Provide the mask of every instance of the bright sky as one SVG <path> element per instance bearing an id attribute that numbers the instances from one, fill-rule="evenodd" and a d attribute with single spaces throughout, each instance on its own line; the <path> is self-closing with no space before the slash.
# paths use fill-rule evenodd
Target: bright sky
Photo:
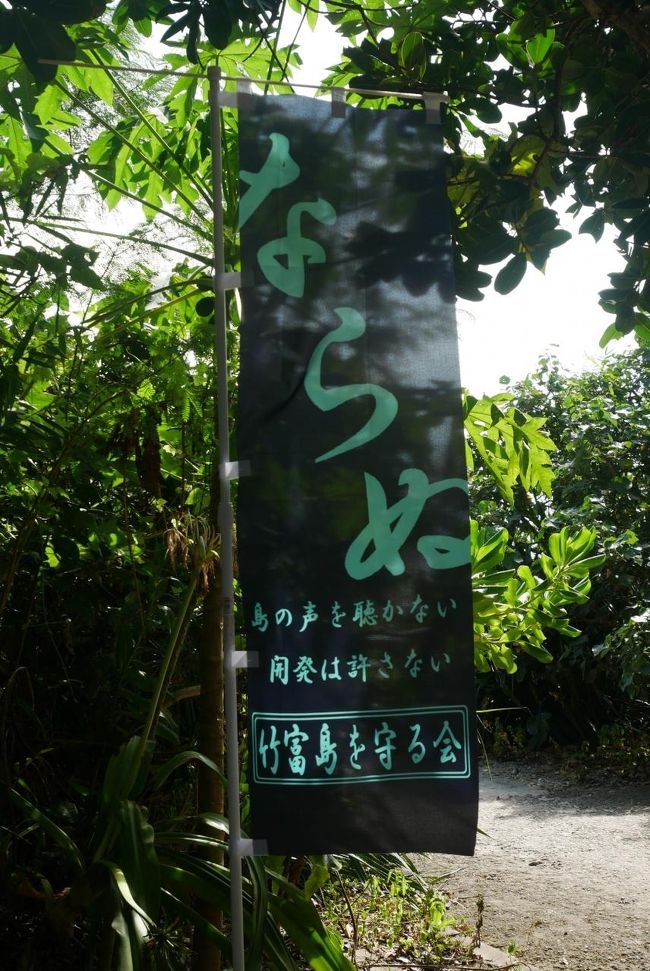
<path id="1" fill-rule="evenodd" d="M 575 220 L 563 215 L 562 226 L 575 234 L 573 238 L 552 253 L 544 275 L 530 266 L 522 284 L 510 294 L 502 296 L 490 289 L 482 302 L 457 301 L 461 371 L 463 384 L 475 395 L 503 390 L 499 378 L 520 379 L 534 369 L 539 358 L 548 350 L 556 354 L 568 369 L 578 371 L 593 365 L 604 353 L 619 352 L 635 344 L 632 336 L 610 344 L 606 352 L 599 348 L 600 336 L 613 319 L 598 306 L 598 291 L 610 285 L 606 274 L 621 269 L 622 259 L 610 239 L 604 236 L 598 244 L 589 235 L 578 235 L 579 226 L 589 213 L 584 213 Z M 305 23 L 300 33 L 299 42 L 304 66 L 295 76 L 295 80 L 317 85 L 326 76 L 328 67 L 336 62 L 341 42 L 332 27 L 319 21 L 317 32 L 311 32 Z M 282 36 L 285 44 L 293 40 L 298 19 L 292 14 Z M 499 266 L 486 268 L 495 276 Z"/>
<path id="2" fill-rule="evenodd" d="M 531 372 L 542 354 L 549 350 L 558 356 L 566 368 L 577 371 L 590 367 L 605 354 L 598 344 L 602 333 L 614 319 L 598 306 L 598 291 L 610 285 L 606 274 L 621 269 L 622 259 L 610 239 L 603 238 L 598 244 L 589 235 L 578 235 L 579 222 L 587 218 L 585 213 L 575 221 L 563 216 L 563 226 L 574 233 L 573 238 L 552 253 L 544 274 L 529 266 L 525 279 L 515 291 L 503 296 L 490 289 L 481 303 L 458 300 L 457 311 L 462 380 L 473 394 L 493 393 L 501 387 L 499 379 L 504 375 L 516 380 Z M 609 353 L 634 345 L 631 337 L 609 345 Z M 488 271 L 495 272 L 497 268 L 488 266 Z"/>

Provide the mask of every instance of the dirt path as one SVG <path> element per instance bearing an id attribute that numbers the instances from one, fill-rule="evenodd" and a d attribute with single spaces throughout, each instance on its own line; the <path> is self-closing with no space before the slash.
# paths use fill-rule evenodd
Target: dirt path
<path id="1" fill-rule="evenodd" d="M 565 780 L 557 769 L 492 763 L 490 776 L 482 775 L 479 827 L 491 836 L 479 836 L 474 860 L 433 855 L 423 859 L 422 871 L 434 874 L 451 873 L 443 888 L 450 894 L 454 911 L 475 921 L 477 896 L 482 895 L 485 902 L 483 939 L 505 950 L 510 941 L 520 946 L 519 959 L 541 971 L 650 971 L 650 785 L 577 784 Z"/>

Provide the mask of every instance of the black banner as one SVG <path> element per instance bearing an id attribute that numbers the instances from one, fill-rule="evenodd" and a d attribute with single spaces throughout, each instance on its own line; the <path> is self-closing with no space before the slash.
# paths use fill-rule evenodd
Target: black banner
<path id="1" fill-rule="evenodd" d="M 433 851 L 472 854 L 476 832 L 477 792 L 467 490 L 441 132 L 419 111 L 370 111 L 290 96 L 246 99 L 240 110 L 241 228 L 243 316 L 237 434 L 239 461 L 250 461 L 250 473 L 239 480 L 238 555 L 249 650 L 259 652 L 259 667 L 248 671 L 250 788 L 254 837 L 268 842 L 269 852 Z"/>

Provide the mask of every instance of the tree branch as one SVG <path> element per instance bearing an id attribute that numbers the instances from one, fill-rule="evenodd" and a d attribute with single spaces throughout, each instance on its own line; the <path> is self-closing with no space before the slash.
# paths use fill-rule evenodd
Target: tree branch
<path id="1" fill-rule="evenodd" d="M 650 33 L 647 28 L 643 14 L 635 9 L 624 9 L 622 5 L 608 4 L 600 0 L 582 0 L 584 7 L 593 18 L 600 21 L 604 25 L 611 25 L 622 30 L 642 53 L 650 56 Z"/>

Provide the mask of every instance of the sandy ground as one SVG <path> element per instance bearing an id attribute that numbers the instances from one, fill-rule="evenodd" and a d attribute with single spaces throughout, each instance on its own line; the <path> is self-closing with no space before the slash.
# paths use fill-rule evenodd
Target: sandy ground
<path id="1" fill-rule="evenodd" d="M 650 785 L 616 785 L 606 778 L 582 784 L 569 781 L 555 768 L 500 763 L 482 774 L 479 826 L 488 836 L 479 835 L 474 859 L 430 855 L 421 859 L 423 873 L 451 875 L 441 886 L 451 897 L 453 911 L 475 922 L 477 897 L 482 894 L 485 904 L 482 939 L 505 950 L 512 941 L 519 946 L 518 959 L 540 971 L 650 971 Z"/>

